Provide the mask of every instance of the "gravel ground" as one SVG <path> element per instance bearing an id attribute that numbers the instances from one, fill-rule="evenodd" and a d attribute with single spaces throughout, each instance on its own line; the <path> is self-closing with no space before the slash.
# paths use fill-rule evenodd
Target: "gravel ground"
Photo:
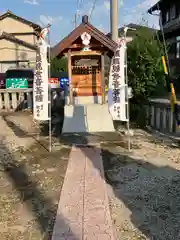
<path id="1" fill-rule="evenodd" d="M 122 141 L 110 144 L 111 140 L 101 145 L 108 190 L 111 211 L 116 239 L 127 240 L 147 239 L 154 240 L 180 240 L 180 196 L 179 192 L 180 186 L 180 157 L 179 142 L 159 135 L 158 133 L 149 134 L 143 131 L 135 131 L 136 133 L 132 140 L 133 150 L 129 154 L 124 148 L 125 144 Z M 35 240 L 48 239 L 52 232 L 55 215 L 67 165 L 68 156 L 70 151 L 69 144 L 70 140 L 66 139 L 67 145 L 65 146 L 53 140 L 53 149 L 51 154 L 47 152 L 48 140 L 46 137 L 41 137 L 39 142 L 36 138 L 36 124 L 33 123 L 32 116 L 28 113 L 14 113 L 16 114 L 0 116 L 0 123 L 1 127 L 0 138 L 0 231 L 2 240 Z"/>
<path id="2" fill-rule="evenodd" d="M 143 131 L 135 131 L 136 133 L 133 139 L 133 148 L 131 153 L 128 153 L 125 149 L 118 145 L 102 145 L 102 152 L 108 189 L 109 198 L 114 230 L 116 239 L 127 240 L 147 239 L 152 240 L 180 240 L 180 189 L 180 153 L 179 142 L 168 138 L 157 133 L 149 134 Z"/>
<path id="3" fill-rule="evenodd" d="M 0 117 L 1 132 L 0 133 L 0 224 L 1 240 L 36 240 L 49 239 L 52 233 L 54 221 L 56 215 L 56 211 L 67 166 L 70 149 L 68 146 L 63 146 L 53 139 L 52 153 L 47 152 L 48 143 L 48 139 L 42 136 L 38 142 L 36 139 L 36 125 L 33 123 L 31 114 L 25 113 L 17 113 L 12 115 L 5 115 Z"/>

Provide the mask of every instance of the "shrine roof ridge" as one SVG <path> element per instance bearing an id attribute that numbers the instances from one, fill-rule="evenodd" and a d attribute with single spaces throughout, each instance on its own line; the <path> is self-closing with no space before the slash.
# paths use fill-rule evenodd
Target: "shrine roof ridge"
<path id="1" fill-rule="evenodd" d="M 62 52 L 63 52 L 68 49 L 73 42 L 77 39 L 85 32 L 86 32 L 89 34 L 98 41 L 110 51 L 113 53 L 117 46 L 117 44 L 116 42 L 112 40 L 102 32 L 89 23 L 87 14 L 86 15 L 82 17 L 82 23 L 76 28 L 67 36 L 53 47 L 51 50 L 51 55 L 52 57 L 56 57 L 62 54 Z"/>

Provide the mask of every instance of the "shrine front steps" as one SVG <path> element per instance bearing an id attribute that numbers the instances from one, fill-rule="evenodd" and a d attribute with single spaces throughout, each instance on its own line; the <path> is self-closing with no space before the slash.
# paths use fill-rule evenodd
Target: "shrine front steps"
<path id="1" fill-rule="evenodd" d="M 87 133 L 106 132 L 115 132 L 113 122 L 108 110 L 108 104 L 102 104 L 104 105 L 96 104 L 88 104 L 86 105 L 76 105 L 70 106 L 66 105 L 65 108 L 65 114 L 63 128 L 62 133 Z"/>

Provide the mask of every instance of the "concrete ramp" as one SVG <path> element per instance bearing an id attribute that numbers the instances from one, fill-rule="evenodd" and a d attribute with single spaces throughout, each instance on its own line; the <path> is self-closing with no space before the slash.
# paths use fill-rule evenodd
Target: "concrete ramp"
<path id="1" fill-rule="evenodd" d="M 98 104 L 93 104 L 89 105 L 83 105 L 65 106 L 65 115 L 63 129 L 62 133 L 82 133 L 109 132 L 113 132 L 115 131 L 112 119 L 108 111 L 108 105 L 106 104 L 102 105 Z"/>

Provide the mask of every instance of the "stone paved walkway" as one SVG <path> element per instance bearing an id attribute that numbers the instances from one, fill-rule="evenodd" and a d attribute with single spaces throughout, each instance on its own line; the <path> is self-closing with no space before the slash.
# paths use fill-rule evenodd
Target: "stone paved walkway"
<path id="1" fill-rule="evenodd" d="M 61 240 L 65 239 L 70 240 L 114 240 L 111 219 L 109 209 L 108 196 L 107 196 L 105 180 L 100 148 L 94 148 L 82 147 L 80 148 L 72 147 L 68 165 L 68 167 L 59 203 L 56 220 L 54 228 L 52 240 Z"/>

